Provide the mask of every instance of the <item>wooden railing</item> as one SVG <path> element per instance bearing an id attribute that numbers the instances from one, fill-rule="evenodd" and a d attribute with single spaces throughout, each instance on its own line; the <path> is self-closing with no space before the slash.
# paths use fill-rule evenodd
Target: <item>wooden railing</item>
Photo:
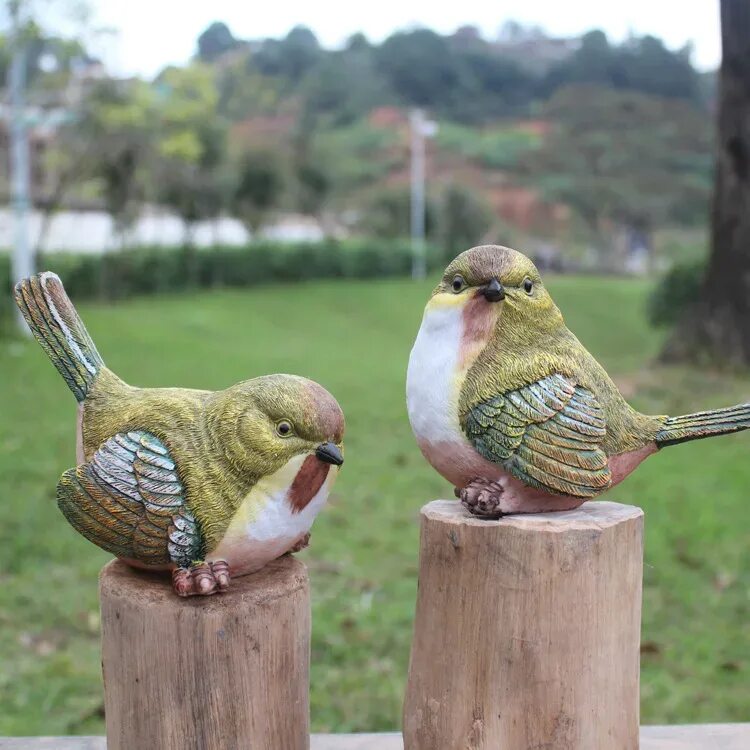
<path id="1" fill-rule="evenodd" d="M 750 724 L 714 724 L 665 727 L 645 727 L 641 729 L 640 750 L 748 750 L 750 746 Z M 310 750 L 404 750 L 400 734 L 312 735 Z M 51 737 L 47 738 L 0 738 L 0 750 L 106 750 L 105 737 Z M 617 748 L 600 748 L 599 750 L 617 750 Z"/>

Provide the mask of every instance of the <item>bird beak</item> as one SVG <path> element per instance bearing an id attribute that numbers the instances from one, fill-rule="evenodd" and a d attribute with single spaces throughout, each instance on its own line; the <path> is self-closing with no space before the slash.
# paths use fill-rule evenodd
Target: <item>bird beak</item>
<path id="1" fill-rule="evenodd" d="M 500 282 L 494 277 L 486 286 L 481 289 L 481 292 L 487 301 L 492 302 L 502 301 L 506 295 L 504 288 Z"/>
<path id="2" fill-rule="evenodd" d="M 339 447 L 330 442 L 325 442 L 317 447 L 315 454 L 318 459 L 326 463 L 341 467 L 344 461 L 343 455 Z"/>

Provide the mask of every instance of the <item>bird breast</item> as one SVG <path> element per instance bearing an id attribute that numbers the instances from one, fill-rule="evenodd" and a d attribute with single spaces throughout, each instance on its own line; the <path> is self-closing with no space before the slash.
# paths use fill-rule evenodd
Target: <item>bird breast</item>
<path id="1" fill-rule="evenodd" d="M 463 333 L 462 310 L 456 306 L 433 309 L 427 308 L 410 356 L 407 373 L 407 407 L 411 426 L 418 440 L 440 441 L 455 440 L 460 429 L 458 422 L 458 399 L 460 388 L 458 364 Z"/>
<path id="2" fill-rule="evenodd" d="M 470 472 L 482 472 L 474 475 L 492 474 L 498 470 L 480 457 L 469 443 L 460 427 L 458 405 L 461 388 L 468 370 L 491 337 L 494 326 L 496 306 L 482 305 L 473 299 L 462 305 L 428 305 L 410 356 L 407 374 L 407 409 L 411 425 L 420 448 L 427 459 L 437 471 L 458 487 Z"/>
<path id="3" fill-rule="evenodd" d="M 226 559 L 234 576 L 258 570 L 270 561 L 284 554 L 309 531 L 315 518 L 326 502 L 339 468 L 322 462 L 313 455 L 301 455 L 293 458 L 277 472 L 258 481 L 239 506 L 222 540 L 215 550 L 206 558 L 210 561 Z"/>

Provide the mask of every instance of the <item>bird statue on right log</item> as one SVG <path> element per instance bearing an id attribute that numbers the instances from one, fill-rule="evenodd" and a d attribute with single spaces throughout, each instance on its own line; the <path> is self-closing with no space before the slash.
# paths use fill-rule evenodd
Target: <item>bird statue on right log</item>
<path id="1" fill-rule="evenodd" d="M 472 515 L 494 519 L 509 513 L 529 513 L 573 509 L 623 480 L 646 458 L 666 446 L 750 428 L 750 403 L 676 417 L 642 415 L 628 404 L 603 368 L 567 327 L 532 261 L 522 254 L 506 247 L 487 245 L 466 250 L 449 264 L 426 306 L 422 322 L 410 356 L 407 377 L 407 407 L 412 428 L 423 454 L 436 470 L 456 487 L 456 494 Z"/>
<path id="2" fill-rule="evenodd" d="M 106 366 L 56 274 L 45 272 L 17 283 L 15 299 L 33 333 L 78 400 L 77 441 L 78 466 L 63 473 L 57 485 L 57 504 L 71 525 L 93 543 L 136 567 L 172 570 L 173 587 L 178 596 L 207 595 L 228 589 L 231 577 L 257 571 L 274 558 L 306 546 L 313 521 L 325 503 L 343 457 L 344 416 L 334 397 L 318 384 L 301 377 L 280 374 L 254 378 L 217 392 L 178 388 L 136 388 L 125 383 Z"/>

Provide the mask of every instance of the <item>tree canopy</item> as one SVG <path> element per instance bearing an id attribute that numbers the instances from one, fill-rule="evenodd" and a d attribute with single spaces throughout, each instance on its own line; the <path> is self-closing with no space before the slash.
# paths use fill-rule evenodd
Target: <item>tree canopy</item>
<path id="1" fill-rule="evenodd" d="M 408 226 L 402 215 L 402 193 L 408 181 L 408 125 L 405 111 L 418 105 L 441 122 L 430 160 L 439 174 L 432 204 L 452 214 L 438 230 L 452 237 L 487 210 L 506 216 L 498 207 L 505 185 L 567 207 L 593 236 L 614 223 L 646 231 L 664 224 L 696 224 L 704 220 L 711 173 L 711 129 L 707 114 L 714 78 L 697 73 L 690 62 L 690 48 L 671 50 L 653 36 L 633 37 L 617 45 L 596 29 L 577 39 L 551 39 L 539 30 L 508 25 L 497 39 L 486 39 L 471 25 L 445 35 L 423 28 L 395 32 L 380 44 L 354 33 L 340 49 L 325 49 L 308 27 L 297 26 L 278 39 L 242 40 L 218 19 L 199 35 L 191 64 L 166 68 L 153 81 L 100 79 L 96 73 L 79 79 L 80 102 L 72 108 L 64 92 L 81 60 L 92 62 L 80 44 L 29 31 L 29 101 L 56 94 L 69 122 L 47 151 L 63 169 L 67 186 L 78 164 L 79 194 L 98 199 L 123 228 L 144 201 L 166 205 L 190 224 L 230 211 L 255 228 L 277 207 L 321 215 L 329 208 L 359 216 L 371 208 L 391 228 Z M 0 33 L 0 68 L 8 62 L 7 40 Z"/>

